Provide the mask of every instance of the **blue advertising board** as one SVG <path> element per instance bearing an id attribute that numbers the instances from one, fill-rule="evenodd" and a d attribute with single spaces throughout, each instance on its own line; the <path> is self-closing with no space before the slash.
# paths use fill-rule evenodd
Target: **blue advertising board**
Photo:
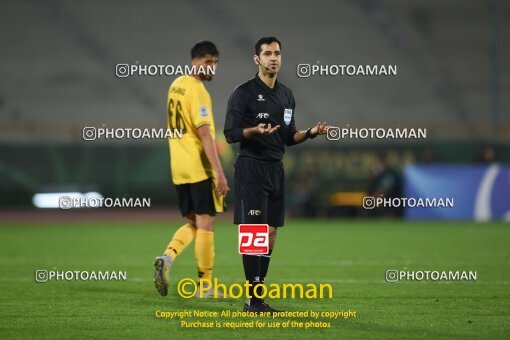
<path id="1" fill-rule="evenodd" d="M 510 220 L 510 166 L 495 165 L 411 165 L 406 167 L 404 171 L 404 184 L 403 193 L 406 198 L 441 199 L 452 198 L 454 203 L 452 207 L 405 207 L 404 212 L 406 219 L 413 220 L 474 220 L 478 221 L 501 220 Z"/>

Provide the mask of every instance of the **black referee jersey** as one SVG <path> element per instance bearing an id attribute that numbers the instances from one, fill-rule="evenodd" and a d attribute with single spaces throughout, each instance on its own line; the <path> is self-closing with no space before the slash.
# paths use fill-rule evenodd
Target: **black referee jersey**
<path id="1" fill-rule="evenodd" d="M 269 87 L 256 75 L 255 77 L 236 88 L 229 99 L 224 130 L 224 135 L 229 143 L 241 142 L 239 156 L 270 162 L 281 161 L 285 150 L 285 146 L 295 145 L 294 136 L 296 131 L 294 115 L 295 101 L 291 90 L 276 80 L 273 90 Z M 280 129 L 271 135 L 265 135 L 257 134 L 248 139 L 243 139 L 243 129 L 254 127 L 261 123 L 269 124 L 273 127 L 280 124 Z"/>

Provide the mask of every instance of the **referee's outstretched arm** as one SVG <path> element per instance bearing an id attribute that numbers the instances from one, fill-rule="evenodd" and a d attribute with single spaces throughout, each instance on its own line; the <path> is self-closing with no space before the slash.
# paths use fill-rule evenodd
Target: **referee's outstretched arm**
<path id="1" fill-rule="evenodd" d="M 272 126 L 268 124 L 261 123 L 255 126 L 244 128 L 242 118 L 245 113 L 246 109 L 245 103 L 247 99 L 244 97 L 242 92 L 236 89 L 229 99 L 224 129 L 224 134 L 228 143 L 235 143 L 240 142 L 244 139 L 248 139 L 256 135 L 272 135 L 280 129 L 280 125 Z M 331 127 L 325 122 L 318 122 L 316 126 L 303 131 L 297 131 L 293 134 L 293 138 L 286 143 L 288 146 L 301 143 L 308 139 L 313 139 L 318 135 L 327 134 L 327 129 Z"/>
<path id="2" fill-rule="evenodd" d="M 322 135 L 327 133 L 327 129 L 331 127 L 325 122 L 318 122 L 317 125 L 312 128 L 307 129 L 309 130 L 299 131 L 295 132 L 293 137 L 294 139 L 295 144 L 297 144 L 301 143 L 310 138 L 311 139 L 315 138 L 318 135 Z"/>

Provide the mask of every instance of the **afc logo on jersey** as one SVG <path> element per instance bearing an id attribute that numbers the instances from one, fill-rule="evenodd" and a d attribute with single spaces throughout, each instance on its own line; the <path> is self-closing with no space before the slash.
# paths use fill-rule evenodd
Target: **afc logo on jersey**
<path id="1" fill-rule="evenodd" d="M 255 210 L 253 209 L 249 211 L 248 214 L 250 216 L 259 216 L 263 213 L 262 212 L 261 210 Z"/>
<path id="2" fill-rule="evenodd" d="M 259 114 L 255 117 L 258 119 L 265 119 L 269 118 L 269 114 L 267 113 L 257 113 Z"/>
<path id="3" fill-rule="evenodd" d="M 239 254 L 269 254 L 269 225 L 265 224 L 240 224 L 238 231 L 238 248 Z"/>

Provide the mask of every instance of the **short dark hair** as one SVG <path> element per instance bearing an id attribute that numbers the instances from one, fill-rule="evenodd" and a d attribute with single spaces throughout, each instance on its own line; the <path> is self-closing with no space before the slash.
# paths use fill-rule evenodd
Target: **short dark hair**
<path id="1" fill-rule="evenodd" d="M 219 53 L 217 48 L 214 43 L 213 43 L 209 41 L 201 41 L 199 42 L 198 42 L 192 47 L 191 52 L 191 57 L 192 59 L 199 58 L 206 56 L 206 55 L 219 56 Z"/>
<path id="2" fill-rule="evenodd" d="M 274 42 L 277 42 L 281 50 L 281 42 L 275 37 L 262 37 L 256 42 L 255 47 L 255 54 L 259 56 L 262 50 L 261 46 L 264 44 L 270 44 Z"/>

